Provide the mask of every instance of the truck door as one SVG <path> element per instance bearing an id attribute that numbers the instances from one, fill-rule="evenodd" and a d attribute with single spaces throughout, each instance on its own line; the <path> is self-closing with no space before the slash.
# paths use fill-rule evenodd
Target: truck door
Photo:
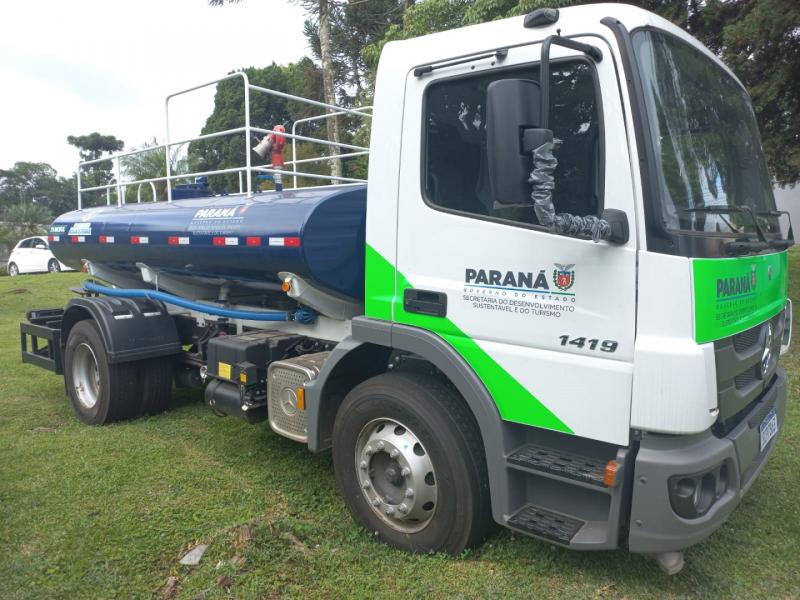
<path id="1" fill-rule="evenodd" d="M 596 64 L 576 51 L 552 48 L 550 126 L 557 141 L 554 201 L 558 214 L 599 215 L 605 207 L 625 211 L 632 231 L 629 241 L 620 245 L 556 235 L 539 226 L 532 205 L 497 207 L 490 198 L 486 156 L 486 85 L 500 78 L 539 79 L 538 63 L 541 43 L 510 49 L 501 66 L 487 58 L 434 70 L 421 76 L 407 75 L 403 123 L 398 218 L 395 320 L 436 331 L 461 354 L 487 386 L 503 419 L 619 444 L 628 444 L 636 297 L 636 243 L 632 179 L 616 70 L 610 57 Z M 607 45 L 594 36 L 579 40 L 601 46 L 606 57 L 612 55 Z"/>

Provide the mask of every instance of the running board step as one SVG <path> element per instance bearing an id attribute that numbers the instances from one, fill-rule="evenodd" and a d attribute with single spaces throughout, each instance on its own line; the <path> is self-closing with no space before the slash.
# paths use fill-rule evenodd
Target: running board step
<path id="1" fill-rule="evenodd" d="M 568 546 L 572 540 L 581 528 L 585 525 L 585 521 L 575 518 L 566 516 L 532 504 L 528 504 L 508 519 L 507 525 L 512 528 L 528 534 L 544 538 Z"/>
<path id="2" fill-rule="evenodd" d="M 508 456 L 507 461 L 512 465 L 535 471 L 539 471 L 605 488 L 604 478 L 605 470 L 608 461 L 582 455 L 555 450 L 551 448 L 532 444 L 526 444 Z"/>

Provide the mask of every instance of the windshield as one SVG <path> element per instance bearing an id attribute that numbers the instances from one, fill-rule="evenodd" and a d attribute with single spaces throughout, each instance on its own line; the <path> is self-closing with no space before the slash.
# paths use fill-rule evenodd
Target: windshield
<path id="1" fill-rule="evenodd" d="M 634 33 L 633 42 L 642 80 L 649 121 L 657 162 L 663 223 L 667 229 L 700 232 L 753 233 L 755 229 L 751 215 L 740 212 L 706 212 L 697 209 L 730 205 L 750 208 L 756 214 L 775 210 L 774 198 L 755 117 L 749 97 L 739 83 L 722 68 L 701 52 L 674 36 L 663 32 L 644 30 Z M 761 214 L 758 218 L 763 231 L 778 232 L 778 219 Z"/>

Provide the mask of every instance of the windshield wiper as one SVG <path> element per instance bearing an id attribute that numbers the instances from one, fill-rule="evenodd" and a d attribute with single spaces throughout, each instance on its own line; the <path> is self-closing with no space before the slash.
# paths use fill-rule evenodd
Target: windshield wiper
<path id="1" fill-rule="evenodd" d="M 750 207 L 725 204 L 723 205 L 715 205 L 695 207 L 681 210 L 682 212 L 697 213 L 725 214 L 726 213 L 744 213 L 750 216 L 756 231 L 759 241 L 767 243 L 767 239 L 758 222 L 754 212 Z"/>
<path id="2" fill-rule="evenodd" d="M 726 214 L 724 213 L 745 213 L 749 216 L 755 228 L 758 239 L 758 241 L 748 239 L 730 242 L 725 245 L 726 250 L 732 254 L 743 254 L 753 252 L 758 252 L 771 248 L 775 248 L 767 239 L 757 220 L 755 213 L 750 207 L 725 204 L 726 205 L 716 205 L 695 207 L 686 209 L 682 209 L 682 212 L 693 213 Z"/>
<path id="3" fill-rule="evenodd" d="M 768 210 L 766 211 L 760 211 L 756 214 L 760 216 L 774 217 L 779 219 L 781 215 L 786 215 L 789 221 L 789 228 L 787 232 L 787 238 L 778 240 L 770 240 L 770 246 L 775 249 L 784 250 L 794 245 L 793 226 L 792 227 L 791 215 L 788 211 L 776 210 Z"/>

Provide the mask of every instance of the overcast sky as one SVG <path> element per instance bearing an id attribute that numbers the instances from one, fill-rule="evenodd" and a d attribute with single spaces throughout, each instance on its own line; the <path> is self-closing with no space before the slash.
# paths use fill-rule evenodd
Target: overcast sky
<path id="1" fill-rule="evenodd" d="M 126 143 L 126 150 L 154 138 L 164 141 L 164 98 L 169 93 L 217 78 L 237 68 L 295 61 L 308 52 L 302 32 L 303 10 L 286 0 L 248 0 L 221 7 L 209 7 L 207 0 L 27 0 L 0 4 L 0 168 L 8 168 L 18 161 L 48 162 L 66 177 L 77 169 L 77 150 L 66 143 L 66 136 L 97 132 L 115 135 Z M 172 140 L 196 135 L 213 108 L 213 87 L 202 93 L 192 93 L 170 104 L 171 133 Z"/>

